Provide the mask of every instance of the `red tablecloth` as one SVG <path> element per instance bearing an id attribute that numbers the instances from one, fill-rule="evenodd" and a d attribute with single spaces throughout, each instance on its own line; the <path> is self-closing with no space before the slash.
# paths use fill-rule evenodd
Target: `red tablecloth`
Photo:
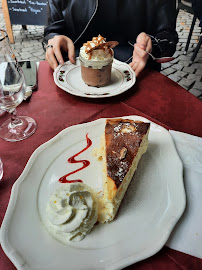
<path id="1" fill-rule="evenodd" d="M 90 99 L 77 97 L 73 96 L 58 88 L 54 83 L 52 75 L 52 71 L 48 66 L 46 62 L 41 62 L 38 74 L 38 91 L 34 92 L 30 100 L 22 103 L 17 109 L 18 115 L 27 115 L 34 118 L 38 124 L 38 128 L 35 134 L 29 138 L 23 141 L 13 143 L 4 141 L 0 138 L 0 155 L 4 164 L 4 175 L 3 179 L 0 183 L 0 224 L 2 222 L 9 200 L 12 185 L 20 175 L 33 151 L 40 145 L 53 137 L 63 129 L 69 126 L 94 120 L 103 117 L 112 117 L 132 115 L 138 115 L 143 116 L 163 126 L 168 129 L 173 129 L 202 137 L 202 103 L 196 98 L 172 81 L 160 73 L 153 71 L 145 70 L 138 79 L 136 84 L 127 92 L 119 96 L 103 99 Z M 152 257 L 126 268 L 140 270 L 163 269 L 167 270 L 174 269 L 190 269 L 195 270 L 202 269 L 202 260 L 174 250 L 165 247 Z M 5 270 L 16 269 L 0 248 L 0 269 Z M 8 114 L 4 114 L 0 119 L 0 124 L 8 118 Z"/>

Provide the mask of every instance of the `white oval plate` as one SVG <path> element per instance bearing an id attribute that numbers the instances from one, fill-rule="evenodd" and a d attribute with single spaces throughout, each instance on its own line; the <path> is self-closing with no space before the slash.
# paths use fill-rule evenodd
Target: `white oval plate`
<path id="1" fill-rule="evenodd" d="M 77 63 L 73 64 L 69 61 L 65 62 L 63 66 L 59 65 L 55 70 L 53 74 L 55 83 L 56 85 L 65 91 L 73 95 L 90 98 L 102 98 L 114 96 L 118 95 L 126 91 L 132 87 L 135 83 L 136 79 L 135 73 L 128 64 L 114 59 L 112 66 L 112 70 L 111 83 L 106 86 L 98 88 L 89 86 L 84 83 L 81 76 L 80 63 L 79 59 L 77 57 L 75 62 Z"/>
<path id="2" fill-rule="evenodd" d="M 32 155 L 20 177 L 13 186 L 10 200 L 2 226 L 1 232 L 2 248 L 18 270 L 53 270 L 57 269 L 64 270 L 68 269 L 75 270 L 121 269 L 129 265 L 149 257 L 158 252 L 166 242 L 172 230 L 184 211 L 185 205 L 185 194 L 182 173 L 182 165 L 169 132 L 162 127 L 152 123 L 149 138 L 149 146 L 147 151 L 143 156 L 134 177 L 124 198 L 116 218 L 109 224 L 101 224 L 95 225 L 92 231 L 83 241 L 66 245 L 59 242 L 48 233 L 43 224 L 45 205 L 51 193 L 57 186 L 63 185 L 57 181 L 62 176 L 82 165 L 68 163 L 66 159 L 82 150 L 86 145 L 86 133 L 92 141 L 92 146 L 76 158 L 90 160 L 90 166 L 74 175 L 72 175 L 72 179 L 81 179 L 87 184 L 99 192 L 102 188 L 102 170 L 101 165 L 92 155 L 93 147 L 99 147 L 100 137 L 104 133 L 105 119 L 100 119 L 95 121 L 70 127 L 64 130 L 52 139 L 39 147 Z M 128 116 L 124 118 L 149 122 L 146 118 L 134 116 Z"/>

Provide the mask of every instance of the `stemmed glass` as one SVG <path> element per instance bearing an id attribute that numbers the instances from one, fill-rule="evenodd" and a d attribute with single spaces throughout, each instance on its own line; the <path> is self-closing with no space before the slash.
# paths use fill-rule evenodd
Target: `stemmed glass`
<path id="1" fill-rule="evenodd" d="M 11 115 L 11 119 L 10 119 L 3 123 L 0 127 L 0 137 L 7 141 L 11 141 L 13 142 L 22 140 L 27 138 L 33 134 L 36 130 L 37 126 L 35 120 L 29 117 L 25 116 L 16 116 L 16 108 L 23 100 L 25 93 L 26 88 L 24 75 L 20 66 L 11 48 L 8 37 L 6 31 L 0 29 L 0 109 L 8 111 Z"/>

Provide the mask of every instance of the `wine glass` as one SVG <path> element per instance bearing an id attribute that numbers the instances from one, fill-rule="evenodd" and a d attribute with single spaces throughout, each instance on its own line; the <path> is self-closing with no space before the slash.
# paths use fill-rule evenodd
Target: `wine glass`
<path id="1" fill-rule="evenodd" d="M 16 116 L 16 108 L 23 100 L 25 93 L 26 87 L 25 82 L 25 78 L 21 68 L 11 48 L 9 40 L 6 31 L 0 29 L 0 91 L 0 109 L 8 111 L 11 115 L 11 119 L 10 119 L 3 123 L 0 127 L 0 137 L 7 141 L 13 142 L 22 140 L 27 138 L 33 134 L 36 130 L 37 126 L 35 120 L 27 116 Z"/>

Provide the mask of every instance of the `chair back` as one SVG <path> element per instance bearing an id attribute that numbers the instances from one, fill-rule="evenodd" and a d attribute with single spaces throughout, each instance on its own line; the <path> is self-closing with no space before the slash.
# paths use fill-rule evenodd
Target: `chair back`
<path id="1" fill-rule="evenodd" d="M 202 27 L 202 0 L 192 0 L 192 8 L 194 13 L 200 21 L 200 27 Z"/>

